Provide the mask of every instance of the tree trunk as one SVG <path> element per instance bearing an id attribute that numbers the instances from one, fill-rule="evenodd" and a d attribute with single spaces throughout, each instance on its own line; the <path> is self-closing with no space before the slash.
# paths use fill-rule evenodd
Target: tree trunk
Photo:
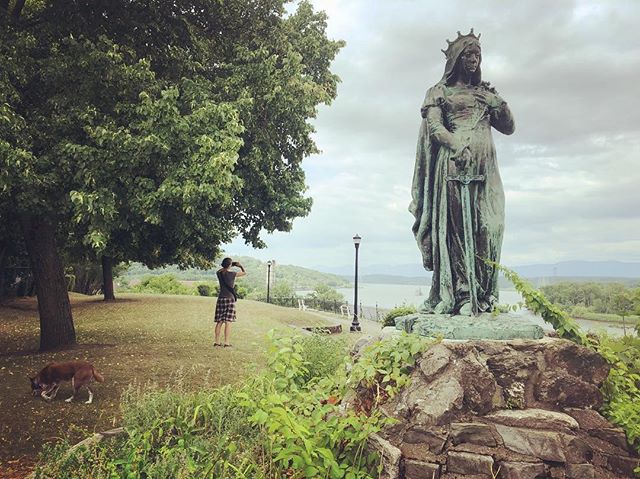
<path id="1" fill-rule="evenodd" d="M 13 10 L 11 15 L 14 20 L 18 20 L 20 16 L 26 0 L 16 0 Z"/>
<path id="2" fill-rule="evenodd" d="M 7 248 L 4 246 L 0 246 L 0 299 L 1 301 L 6 294 L 5 287 L 5 253 Z"/>
<path id="3" fill-rule="evenodd" d="M 106 256 L 102 256 L 102 264 L 103 286 L 104 301 L 115 300 L 113 278 L 113 258 Z"/>
<path id="4" fill-rule="evenodd" d="M 21 218 L 21 222 L 25 241 L 36 286 L 40 324 L 40 350 L 45 350 L 76 343 L 76 338 L 67 288 L 62 262 L 55 244 L 54 228 L 47 220 L 26 215 Z"/>

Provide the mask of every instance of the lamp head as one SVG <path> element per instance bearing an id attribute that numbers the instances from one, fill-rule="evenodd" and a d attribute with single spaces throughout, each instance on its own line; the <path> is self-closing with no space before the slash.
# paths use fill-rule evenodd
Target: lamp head
<path id="1" fill-rule="evenodd" d="M 356 246 L 360 244 L 361 240 L 361 237 L 357 234 L 353 237 L 353 241 Z"/>

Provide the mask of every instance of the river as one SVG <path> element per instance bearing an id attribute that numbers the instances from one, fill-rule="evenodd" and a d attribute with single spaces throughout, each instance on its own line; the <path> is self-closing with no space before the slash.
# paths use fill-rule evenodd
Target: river
<path id="1" fill-rule="evenodd" d="M 415 285 L 381 284 L 364 283 L 359 285 L 358 292 L 358 301 L 363 307 L 364 317 L 375 319 L 377 310 L 379 318 L 384 311 L 398 306 L 407 305 L 419 306 L 428 297 L 429 287 Z M 578 319 L 578 323 L 584 330 L 593 331 L 603 330 L 612 335 L 622 335 L 624 331 L 622 324 Z M 500 303 L 513 305 L 523 302 L 521 295 L 516 290 L 500 290 Z M 546 330 L 552 330 L 552 327 L 538 316 L 525 309 L 519 309 L 515 314 L 525 317 L 538 324 Z M 339 288 L 338 291 L 343 294 L 347 301 L 352 304 L 354 297 L 354 288 Z M 634 330 L 628 326 L 627 331 Z"/>

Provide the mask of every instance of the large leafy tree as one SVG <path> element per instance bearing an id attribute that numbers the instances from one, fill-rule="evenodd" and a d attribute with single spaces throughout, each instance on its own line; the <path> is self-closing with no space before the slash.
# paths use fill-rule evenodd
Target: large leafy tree
<path id="1" fill-rule="evenodd" d="M 0 212 L 3 220 L 22 229 L 36 280 L 41 322 L 41 348 L 48 348 L 76 340 L 59 253 L 64 248 L 86 258 L 102 258 L 105 272 L 115 260 L 136 260 L 153 267 L 171 262 L 186 266 L 208 266 L 219 251 L 219 245 L 239 234 L 255 246 L 262 246 L 260 231 L 290 230 L 293 219 L 308 213 L 312 201 L 306 197 L 302 158 L 315 151 L 308 119 L 314 116 L 319 103 L 328 103 L 335 97 L 337 78 L 328 69 L 341 44 L 325 38 L 326 17 L 303 1 L 292 15 L 286 15 L 282 0 L 206 0 L 183 2 L 159 0 L 50 0 L 25 4 L 0 1 L 0 88 Z"/>

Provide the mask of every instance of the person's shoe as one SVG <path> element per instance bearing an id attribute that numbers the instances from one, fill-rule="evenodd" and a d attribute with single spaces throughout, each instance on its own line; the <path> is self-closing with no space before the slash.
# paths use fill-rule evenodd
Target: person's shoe
<path id="1" fill-rule="evenodd" d="M 224 346 L 220 343 L 216 343 L 214 342 L 213 346 L 216 347 L 221 347 Z"/>
<path id="2" fill-rule="evenodd" d="M 227 347 L 232 347 L 232 345 L 230 344 L 225 344 L 222 346 Z"/>

